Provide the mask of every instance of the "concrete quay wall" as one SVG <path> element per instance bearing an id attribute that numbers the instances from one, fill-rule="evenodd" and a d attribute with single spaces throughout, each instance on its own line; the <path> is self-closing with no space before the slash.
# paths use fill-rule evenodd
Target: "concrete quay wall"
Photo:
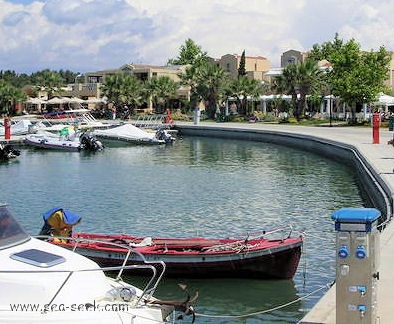
<path id="1" fill-rule="evenodd" d="M 345 164 L 354 171 L 361 184 L 363 191 L 372 207 L 379 209 L 382 214 L 382 221 L 392 218 L 393 208 L 393 194 L 391 190 L 375 170 L 358 150 L 355 146 L 345 143 L 339 142 L 316 136 L 285 131 L 286 126 L 282 127 L 282 130 L 272 130 L 255 128 L 251 129 L 248 125 L 232 127 L 221 127 L 222 124 L 206 125 L 177 125 L 177 129 L 181 135 L 212 137 L 218 138 L 247 140 L 278 144 L 312 152 Z M 318 134 L 317 128 L 311 127 Z"/>

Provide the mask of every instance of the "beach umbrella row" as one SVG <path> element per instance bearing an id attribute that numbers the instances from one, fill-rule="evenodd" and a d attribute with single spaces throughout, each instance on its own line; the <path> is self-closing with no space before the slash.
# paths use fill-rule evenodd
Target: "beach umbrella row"
<path id="1" fill-rule="evenodd" d="M 103 98 L 97 98 L 85 100 L 75 97 L 70 97 L 72 98 L 66 97 L 54 97 L 48 100 L 37 98 L 29 98 L 27 101 L 28 103 L 40 105 L 38 104 L 59 104 L 78 103 L 80 104 L 85 103 L 104 103 L 107 101 Z"/>

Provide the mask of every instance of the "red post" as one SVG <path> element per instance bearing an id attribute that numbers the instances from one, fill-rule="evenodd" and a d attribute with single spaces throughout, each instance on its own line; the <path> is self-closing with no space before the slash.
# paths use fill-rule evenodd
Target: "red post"
<path id="1" fill-rule="evenodd" d="M 372 120 L 373 136 L 373 144 L 379 144 L 379 131 L 381 119 L 380 118 L 380 114 L 376 113 L 375 112 L 372 116 Z"/>
<path id="2" fill-rule="evenodd" d="M 4 120 L 4 124 L 5 132 L 4 139 L 8 140 L 12 137 L 11 136 L 10 119 L 7 117 L 5 117 Z"/>

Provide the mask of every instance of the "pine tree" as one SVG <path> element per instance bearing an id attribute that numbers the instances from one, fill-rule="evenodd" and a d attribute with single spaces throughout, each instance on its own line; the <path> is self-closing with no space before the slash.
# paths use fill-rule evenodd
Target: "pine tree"
<path id="1" fill-rule="evenodd" d="M 245 49 L 242 53 L 239 66 L 238 71 L 238 78 L 242 76 L 246 76 L 247 72 L 246 74 L 245 61 Z"/>

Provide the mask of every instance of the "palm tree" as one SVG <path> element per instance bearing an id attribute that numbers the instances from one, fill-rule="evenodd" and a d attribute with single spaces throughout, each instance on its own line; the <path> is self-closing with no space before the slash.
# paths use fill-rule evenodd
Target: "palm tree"
<path id="1" fill-rule="evenodd" d="M 124 115 L 127 116 L 134 113 L 134 109 L 141 105 L 146 99 L 143 83 L 133 75 L 120 73 L 115 75 L 107 76 L 102 89 L 103 93 L 109 100 L 113 102 L 118 109 L 122 110 Z"/>
<path id="2" fill-rule="evenodd" d="M 11 116 L 16 103 L 18 102 L 22 102 L 26 100 L 26 96 L 21 89 L 15 87 L 11 85 L 5 81 L 1 79 L 0 80 L 0 105 L 2 113 L 8 116 Z"/>
<path id="3" fill-rule="evenodd" d="M 221 67 L 205 63 L 200 66 L 200 68 L 197 79 L 198 83 L 196 88 L 196 92 L 202 99 L 206 101 L 206 111 L 208 118 L 214 118 L 215 113 L 220 102 L 224 95 L 229 81 L 229 77 L 228 73 L 224 71 Z"/>
<path id="4" fill-rule="evenodd" d="M 237 101 L 237 105 L 239 108 L 239 113 L 246 116 L 250 114 L 248 103 L 248 96 L 254 99 L 259 97 L 264 91 L 263 89 L 263 85 L 260 80 L 248 78 L 247 76 L 240 76 L 240 77 L 231 81 L 227 90 L 228 95 L 235 97 Z"/>
<path id="5" fill-rule="evenodd" d="M 321 91 L 325 83 L 323 78 L 324 72 L 318 67 L 317 62 L 308 59 L 306 61 L 298 64 L 290 64 L 284 69 L 282 74 L 275 81 L 276 89 L 279 93 L 283 93 L 292 96 L 293 108 L 293 114 L 299 121 L 307 108 L 307 95 L 316 93 Z"/>
<path id="6" fill-rule="evenodd" d="M 283 70 L 282 74 L 275 78 L 274 83 L 274 87 L 277 93 L 282 94 L 291 95 L 292 99 L 293 111 L 293 115 L 299 120 L 297 94 L 298 90 L 298 83 L 297 66 L 294 64 L 290 64 Z"/>
<path id="7" fill-rule="evenodd" d="M 190 95 L 190 107 L 193 111 L 198 105 L 198 104 L 202 99 L 197 90 L 198 85 L 200 80 L 200 76 L 203 63 L 200 62 L 202 61 L 198 61 L 198 62 L 192 65 L 187 66 L 184 72 L 183 72 L 177 75 L 180 79 L 180 83 L 185 86 L 189 87 Z"/>
<path id="8" fill-rule="evenodd" d="M 154 108 L 156 113 L 163 113 L 167 107 L 168 103 L 168 100 L 176 95 L 178 88 L 178 83 L 174 81 L 167 76 L 162 76 L 150 79 L 146 84 L 147 88 L 147 92 L 151 99 L 153 103 Z"/>
<path id="9" fill-rule="evenodd" d="M 306 60 L 306 61 L 298 65 L 299 84 L 300 102 L 300 107 L 299 115 L 303 116 L 307 108 L 307 95 L 321 94 L 323 88 L 326 84 L 323 79 L 324 77 L 324 71 L 320 69 L 316 61 L 310 60 Z"/>
<path id="10" fill-rule="evenodd" d="M 45 91 L 48 95 L 48 99 L 50 99 L 56 95 L 54 94 L 60 94 L 61 92 L 61 87 L 65 85 L 65 81 L 60 75 L 58 72 L 51 71 L 48 69 L 41 72 L 36 76 L 35 75 L 35 80 L 36 88 L 39 90 Z"/>

